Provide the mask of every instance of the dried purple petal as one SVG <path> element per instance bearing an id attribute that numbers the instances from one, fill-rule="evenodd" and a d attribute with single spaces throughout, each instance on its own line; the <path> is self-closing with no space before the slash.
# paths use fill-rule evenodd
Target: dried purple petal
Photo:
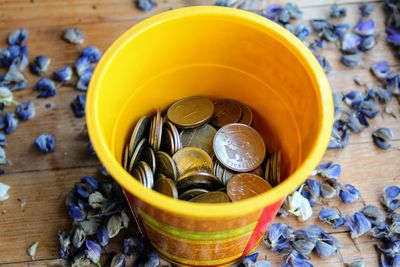
<path id="1" fill-rule="evenodd" d="M 367 91 L 367 98 L 376 101 L 376 100 L 382 103 L 389 103 L 392 99 L 392 94 L 389 90 L 379 87 L 372 87 L 374 88 L 369 88 Z"/>
<path id="2" fill-rule="evenodd" d="M 326 163 L 321 163 L 314 172 L 313 174 L 315 175 L 318 174 L 325 178 L 329 179 L 333 179 L 337 180 L 339 177 L 341 173 L 341 168 L 340 164 L 333 164 L 333 162 L 324 162 Z"/>
<path id="3" fill-rule="evenodd" d="M 307 257 L 307 258 L 295 250 L 294 250 L 290 252 L 286 260 L 289 265 L 289 266 L 296 267 L 313 267 L 313 265 L 306 260 L 310 259 Z"/>
<path id="4" fill-rule="evenodd" d="M 316 58 L 319 63 L 323 69 L 325 73 L 329 73 L 331 70 L 331 66 L 325 57 L 324 57 L 320 55 L 316 55 Z"/>
<path id="5" fill-rule="evenodd" d="M 317 19 L 315 20 L 311 20 L 311 26 L 315 32 L 317 32 L 320 38 L 330 42 L 336 41 L 338 37 L 336 33 L 335 32 L 335 26 L 331 24 L 326 20 L 321 19 Z"/>
<path id="6" fill-rule="evenodd" d="M 355 107 L 359 106 L 366 98 L 365 94 L 361 91 L 357 91 L 353 90 L 343 96 L 343 102 L 344 102 L 349 106 L 354 108 Z"/>
<path id="7" fill-rule="evenodd" d="M 93 46 L 86 46 L 81 52 L 81 58 L 86 58 L 88 59 L 90 63 L 95 63 L 99 61 L 101 57 L 102 56 L 100 51 L 97 47 Z"/>
<path id="8" fill-rule="evenodd" d="M 371 71 L 376 77 L 380 79 L 384 79 L 389 75 L 390 71 L 390 67 L 387 61 L 385 60 L 383 60 L 371 65 Z"/>
<path id="9" fill-rule="evenodd" d="M 362 36 L 367 36 L 372 35 L 374 34 L 375 26 L 373 19 L 364 20 L 366 19 L 362 19 L 355 25 L 354 30 L 357 34 L 358 34 Z"/>
<path id="10" fill-rule="evenodd" d="M 6 135 L 2 132 L 0 132 L 0 146 L 4 146 L 3 147 L 7 145 Z"/>
<path id="11" fill-rule="evenodd" d="M 338 250 L 337 249 L 334 245 L 330 244 L 327 242 L 320 240 L 318 240 L 315 247 L 317 255 L 321 258 L 324 259 L 331 256 L 336 253 L 337 253 Z"/>
<path id="12" fill-rule="evenodd" d="M 23 54 L 16 56 L 12 61 L 10 68 L 12 67 L 17 69 L 21 71 L 25 69 L 28 65 L 29 64 L 27 56 Z"/>
<path id="13" fill-rule="evenodd" d="M 353 54 L 348 55 L 346 54 L 342 54 L 340 61 L 346 66 L 351 68 L 355 68 L 358 65 L 362 58 L 362 54 L 358 52 Z"/>
<path id="14" fill-rule="evenodd" d="M 38 75 L 42 75 L 47 71 L 49 67 L 51 62 L 50 58 L 46 57 L 47 56 L 39 55 L 41 56 L 37 56 L 30 64 L 30 69 L 33 74 Z"/>
<path id="15" fill-rule="evenodd" d="M 40 91 L 40 94 L 37 96 L 40 98 L 46 98 L 54 96 L 57 94 L 57 88 L 55 84 L 52 80 L 49 79 L 44 77 L 45 78 L 41 78 L 36 84 L 34 88 L 35 90 Z"/>
<path id="16" fill-rule="evenodd" d="M 264 238 L 264 243 L 265 243 L 267 247 L 271 249 L 271 251 L 285 251 L 290 250 L 290 245 L 289 241 L 292 239 L 293 235 L 293 229 L 282 223 L 276 223 L 271 225 L 267 234 Z"/>
<path id="17" fill-rule="evenodd" d="M 94 219 L 89 219 L 87 220 L 79 221 L 79 225 L 83 228 L 87 236 L 95 235 L 97 231 L 97 230 L 100 226 L 100 223 Z M 89 214 L 87 214 L 87 217 L 89 217 Z"/>
<path id="18" fill-rule="evenodd" d="M 85 91 L 87 90 L 91 79 L 92 78 L 93 70 L 89 69 L 86 71 L 85 71 L 79 79 L 76 85 L 76 87 L 78 90 Z"/>
<path id="19" fill-rule="evenodd" d="M 79 29 L 78 28 L 74 28 L 68 27 L 64 32 L 62 38 L 67 41 L 73 44 L 82 44 L 84 41 L 84 36 L 83 32 Z"/>
<path id="20" fill-rule="evenodd" d="M 126 265 L 125 255 L 121 253 L 117 253 L 112 259 L 110 265 L 110 267 L 125 267 Z"/>
<path id="21" fill-rule="evenodd" d="M 372 3 L 366 3 L 360 6 L 361 15 L 364 17 L 370 16 L 372 13 L 374 9 L 375 5 Z"/>
<path id="22" fill-rule="evenodd" d="M 383 193 L 382 202 L 390 211 L 394 210 L 400 207 L 400 187 L 395 185 L 391 186 L 388 186 L 383 189 Z"/>
<path id="23" fill-rule="evenodd" d="M 335 121 L 333 126 L 331 135 L 328 147 L 328 149 L 341 149 L 347 146 L 349 141 L 349 139 L 350 131 L 345 121 L 340 120 L 336 120 L 338 121 Z"/>
<path id="24" fill-rule="evenodd" d="M 11 67 L 5 75 L 3 81 L 0 83 L 4 86 L 8 87 L 11 91 L 15 91 L 25 89 L 29 83 L 24 75 L 18 68 L 14 67 Z"/>
<path id="25" fill-rule="evenodd" d="M 60 231 L 58 234 L 60 247 L 60 257 L 63 259 L 68 259 L 70 255 L 70 247 L 71 243 L 70 236 L 64 232 Z"/>
<path id="26" fill-rule="evenodd" d="M 90 140 L 87 142 L 87 147 L 89 155 L 94 156 L 96 155 L 96 153 L 92 144 Z"/>
<path id="27" fill-rule="evenodd" d="M 143 11 L 147 12 L 154 8 L 156 5 L 156 3 L 152 0 L 136 0 L 136 4 L 137 8 L 138 8 Z"/>
<path id="28" fill-rule="evenodd" d="M 391 72 L 393 73 L 389 73 L 385 80 L 386 82 L 386 87 L 392 94 L 397 96 L 400 95 L 400 74 L 395 72 Z"/>
<path id="29" fill-rule="evenodd" d="M 102 225 L 98 227 L 96 233 L 97 240 L 100 245 L 103 246 L 103 247 L 108 245 L 109 239 L 109 234 L 107 229 L 108 228 L 103 225 Z"/>
<path id="30" fill-rule="evenodd" d="M 47 153 L 54 152 L 55 148 L 55 140 L 54 136 L 47 134 L 42 134 L 36 138 L 35 143 L 35 144 L 39 151 L 43 153 Z"/>
<path id="31" fill-rule="evenodd" d="M 379 105 L 373 101 L 369 100 L 367 101 L 361 102 L 356 111 L 360 112 L 361 113 L 371 119 L 375 117 L 379 112 Z"/>
<path id="32" fill-rule="evenodd" d="M 332 25 L 333 29 L 334 27 L 334 32 L 337 37 L 341 39 L 342 39 L 347 32 L 351 29 L 351 25 L 347 23 L 339 23 L 341 24 Z"/>
<path id="33" fill-rule="evenodd" d="M 91 63 L 88 57 L 79 57 L 75 62 L 74 67 L 75 65 L 75 69 L 78 75 L 81 76 L 89 69 L 92 67 L 91 64 Z"/>
<path id="34" fill-rule="evenodd" d="M 285 6 L 284 8 L 288 13 L 289 14 L 291 19 L 299 20 L 302 16 L 302 12 L 299 7 L 295 4 L 288 2 Z"/>
<path id="35" fill-rule="evenodd" d="M 345 17 L 347 14 L 347 9 L 344 7 L 339 7 L 335 2 L 331 7 L 330 13 L 330 17 L 332 18 L 336 18 Z"/>
<path id="36" fill-rule="evenodd" d="M 62 83 L 64 83 L 71 80 L 72 76 L 72 70 L 71 66 L 67 65 L 64 65 L 63 67 L 54 71 L 53 75 L 53 79 Z"/>
<path id="37" fill-rule="evenodd" d="M 94 264 L 98 265 L 100 264 L 101 248 L 95 241 L 90 240 L 86 240 L 85 245 L 85 250 L 84 252 L 87 258 L 91 260 Z"/>
<path id="38" fill-rule="evenodd" d="M 86 234 L 84 230 L 80 225 L 76 225 L 73 230 L 71 236 L 72 245 L 76 248 L 80 248 L 82 246 L 86 239 Z"/>
<path id="39" fill-rule="evenodd" d="M 345 33 L 341 39 L 340 48 L 343 52 L 348 53 L 355 53 L 358 51 L 358 47 L 360 44 L 362 40 L 362 38 L 355 34 L 351 33 Z"/>
<path id="40" fill-rule="evenodd" d="M 95 209 L 101 208 L 102 204 L 103 204 L 108 200 L 99 192 L 97 191 L 90 194 L 88 200 L 89 206 L 90 206 Z"/>
<path id="41" fill-rule="evenodd" d="M 1 124 L 1 128 L 3 128 L 6 134 L 9 134 L 15 131 L 19 123 L 18 122 L 17 115 L 16 117 L 15 113 L 7 112 L 1 117 L 0 116 Z"/>
<path id="42" fill-rule="evenodd" d="M 20 28 L 22 29 L 15 30 L 14 32 L 10 33 L 8 37 L 8 41 L 9 45 L 16 45 L 20 46 L 25 45 L 26 40 L 28 36 L 28 31 L 24 28 Z"/>
<path id="43" fill-rule="evenodd" d="M 299 23 L 294 29 L 293 33 L 296 37 L 302 41 L 304 41 L 310 34 L 310 28 L 306 25 L 302 23 Z"/>
<path id="44" fill-rule="evenodd" d="M 75 117 L 80 118 L 85 116 L 85 111 L 86 95 L 82 94 L 81 95 L 77 95 L 73 102 L 71 103 L 71 107 L 74 113 Z"/>
<path id="45" fill-rule="evenodd" d="M 33 101 L 29 100 L 29 101 L 20 102 L 16 108 L 16 110 L 15 112 L 19 119 L 23 121 L 29 120 L 33 118 L 34 117 L 36 113 L 36 109 L 34 104 Z"/>
<path id="46" fill-rule="evenodd" d="M 81 221 L 85 219 L 86 215 L 84 211 L 80 208 L 78 206 L 72 205 L 68 205 L 67 207 L 70 217 L 76 221 Z"/>
<path id="47" fill-rule="evenodd" d="M 377 207 L 373 205 L 368 205 L 363 208 L 361 212 L 363 213 L 366 218 L 370 221 L 372 225 L 377 226 L 384 225 L 386 218 L 384 211 L 380 208 Z"/>
<path id="48" fill-rule="evenodd" d="M 140 253 L 144 250 L 144 241 L 136 237 L 130 237 L 123 240 L 123 253 L 128 256 L 133 256 L 131 255 L 135 252 Z"/>
<path id="49" fill-rule="evenodd" d="M 76 195 L 81 197 L 82 198 L 87 199 L 89 197 L 90 193 L 90 188 L 84 183 L 75 183 L 73 191 Z"/>
<path id="50" fill-rule="evenodd" d="M 341 216 L 338 211 L 337 209 L 326 208 L 322 208 L 320 211 L 319 215 L 319 219 L 323 222 L 333 226 L 334 229 L 338 228 L 344 225 L 345 221 Z"/>
<path id="51" fill-rule="evenodd" d="M 292 247 L 301 254 L 305 256 L 310 255 L 312 251 L 315 247 L 315 243 L 309 240 L 306 240 L 300 239 L 291 242 Z"/>
<path id="52" fill-rule="evenodd" d="M 364 115 L 359 112 L 351 112 L 349 115 L 347 124 L 349 128 L 352 132 L 358 133 L 361 132 L 364 128 L 369 126 L 369 124 Z"/>
<path id="53" fill-rule="evenodd" d="M 391 142 L 393 138 L 393 135 L 390 129 L 386 128 L 379 128 L 372 133 L 372 138 L 376 146 L 377 146 L 382 149 L 386 150 L 392 147 Z"/>
<path id="54" fill-rule="evenodd" d="M 365 52 L 371 50 L 376 44 L 376 40 L 374 36 L 372 35 L 370 36 L 369 36 L 362 38 L 362 40 L 359 46 L 357 47 L 361 50 L 359 51 Z"/>
<path id="55" fill-rule="evenodd" d="M 91 191 L 94 191 L 99 189 L 99 182 L 97 180 L 90 176 L 85 176 L 81 178 L 81 182 L 85 183 L 86 184 L 90 187 Z"/>
<path id="56" fill-rule="evenodd" d="M 216 0 L 215 5 L 218 6 L 232 7 L 236 5 L 238 2 L 238 0 Z"/>
<path id="57" fill-rule="evenodd" d="M 321 196 L 326 199 L 330 199 L 336 197 L 338 193 L 337 190 L 330 185 L 326 183 L 322 183 L 320 188 L 321 192 Z"/>
<path id="58" fill-rule="evenodd" d="M 263 9 L 262 15 L 267 18 L 274 21 L 278 21 L 278 19 L 281 14 L 283 10 L 283 9 L 282 5 L 278 4 L 270 4 L 272 5 L 268 5 L 264 11 Z"/>
<path id="59" fill-rule="evenodd" d="M 349 228 L 351 231 L 351 238 L 354 239 L 359 237 L 370 231 L 372 226 L 368 219 L 365 217 L 363 213 L 359 212 L 355 212 L 352 216 L 347 216 L 346 219 L 346 224 Z"/>
<path id="60" fill-rule="evenodd" d="M 1 86 L 0 84 L 0 102 L 2 105 L 9 106 L 15 103 L 13 96 L 13 94 L 9 88 L 4 86 Z"/>
<path id="61" fill-rule="evenodd" d="M 357 188 L 350 184 L 344 184 L 346 185 L 342 185 L 339 192 L 339 196 L 343 203 L 347 204 L 352 203 L 360 198 L 360 192 Z"/>
<path id="62" fill-rule="evenodd" d="M 316 52 L 326 47 L 326 44 L 324 40 L 316 39 L 315 38 L 314 42 L 312 42 L 309 46 L 310 49 L 314 52 Z"/>
<path id="63" fill-rule="evenodd" d="M 399 46 L 400 44 L 400 30 L 396 30 L 391 28 L 387 28 L 387 41 L 392 44 L 396 46 Z"/>

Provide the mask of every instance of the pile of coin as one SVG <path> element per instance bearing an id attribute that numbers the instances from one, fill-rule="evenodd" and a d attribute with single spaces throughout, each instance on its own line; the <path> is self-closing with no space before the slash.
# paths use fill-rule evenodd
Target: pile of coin
<path id="1" fill-rule="evenodd" d="M 253 114 L 250 108 L 236 100 L 224 99 L 213 101 L 205 97 L 193 96 L 179 100 L 171 105 L 164 113 L 159 110 L 150 116 L 146 115 L 138 120 L 133 129 L 129 143 L 125 147 L 123 158 L 123 167 L 136 179 L 142 183 L 145 187 L 174 198 L 193 202 L 214 203 L 221 203 L 246 199 L 263 193 L 279 183 L 281 179 L 281 155 L 279 151 L 267 155 L 264 141 L 260 134 L 253 128 Z"/>

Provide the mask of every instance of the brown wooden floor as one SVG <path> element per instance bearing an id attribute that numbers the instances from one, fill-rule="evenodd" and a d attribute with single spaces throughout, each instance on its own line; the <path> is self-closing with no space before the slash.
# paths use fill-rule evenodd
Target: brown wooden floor
<path id="1" fill-rule="evenodd" d="M 21 123 L 16 132 L 8 136 L 7 154 L 13 165 L 5 167 L 7 174 L 0 177 L 0 181 L 11 185 L 10 199 L 0 203 L 0 266 L 56 266 L 60 264 L 58 257 L 59 249 L 57 234 L 59 229 L 69 230 L 70 222 L 64 206 L 64 197 L 73 184 L 84 175 L 100 176 L 97 172 L 99 163 L 94 157 L 87 156 L 86 147 L 86 138 L 83 133 L 85 119 L 76 119 L 69 108 L 70 103 L 79 92 L 67 87 L 61 87 L 57 96 L 49 99 L 37 99 L 35 94 L 30 88 L 16 94 L 17 100 L 34 99 L 37 109 L 37 116 L 31 121 Z M 30 33 L 28 41 L 30 58 L 43 53 L 52 59 L 50 72 L 66 63 L 73 63 L 78 53 L 75 47 L 64 42 L 60 38 L 62 31 L 68 26 L 80 27 L 85 33 L 85 45 L 94 44 L 103 51 L 120 35 L 136 23 L 149 16 L 170 9 L 188 5 L 213 4 L 214 0 L 162 0 L 153 12 L 145 13 L 135 9 L 132 0 L 82 0 L 78 1 L 54 0 L 0 0 L 0 39 L 5 39 L 9 32 L 20 27 L 27 27 Z M 324 160 L 332 160 L 342 165 L 343 173 L 340 181 L 352 183 L 360 189 L 366 202 L 372 204 L 378 204 L 383 187 L 390 184 L 399 184 L 400 163 L 399 150 L 381 151 L 373 146 L 370 134 L 373 130 L 382 126 L 391 128 L 395 136 L 394 146 L 400 148 L 400 125 L 398 120 L 386 115 L 373 120 L 371 126 L 360 134 L 351 136 L 350 145 L 342 151 L 328 151 Z M 379 60 L 387 59 L 394 69 L 399 67 L 398 60 L 384 39 L 384 15 L 381 3 L 377 2 L 373 16 L 377 25 L 377 31 L 380 35 L 378 45 L 370 52 L 366 53 L 363 62 L 355 69 L 348 69 L 338 61 L 339 53 L 335 45 L 331 44 L 322 52 L 334 68 L 328 76 L 333 90 L 343 92 L 354 89 L 364 89 L 353 84 L 354 76 L 362 77 L 370 86 L 378 83 L 368 71 L 370 65 Z M 342 3 L 348 10 L 348 16 L 343 20 L 354 24 L 359 18 L 358 6 L 361 1 L 351 0 L 332 1 L 328 0 L 297 1 L 304 11 L 303 20 L 326 18 L 329 11 L 329 5 L 334 2 Z M 340 240 L 342 247 L 341 252 L 345 262 L 362 257 L 368 266 L 378 266 L 377 254 L 373 246 L 374 242 L 367 238 L 359 239 L 361 252 L 357 250 L 347 233 L 342 230 L 333 234 Z M 56 138 L 56 152 L 48 155 L 39 154 L 33 146 L 34 138 L 44 132 L 54 134 Z M 335 256 L 323 261 L 313 255 L 312 262 L 317 266 L 341 266 L 340 258 Z M 338 206 L 344 214 L 356 211 L 362 206 L 361 202 L 351 205 L 342 205 L 337 202 L 330 202 L 330 206 Z M 25 249 L 36 240 L 40 241 L 35 262 L 32 263 Z M 266 251 L 262 246 L 259 250 L 271 260 L 275 266 L 279 266 L 281 256 Z M 291 217 L 284 222 L 298 228 L 317 222 L 315 214 L 313 219 L 301 224 Z M 107 248 L 108 253 L 119 248 L 121 237 Z M 270 3 L 283 1 L 263 1 L 262 8 Z M 32 85 L 36 82 L 37 77 L 29 76 Z M 400 116 L 399 109 L 396 103 L 396 114 Z M 25 207 L 21 208 L 22 201 L 26 203 Z M 51 104 L 51 108 L 46 108 L 46 104 Z M 318 206 L 313 213 L 318 213 Z"/>

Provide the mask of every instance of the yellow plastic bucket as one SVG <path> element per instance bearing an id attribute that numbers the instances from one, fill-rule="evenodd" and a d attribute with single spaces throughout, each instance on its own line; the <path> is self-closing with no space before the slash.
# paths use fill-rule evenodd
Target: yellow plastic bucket
<path id="1" fill-rule="evenodd" d="M 197 266 L 211 266 L 226 265 L 236 261 L 256 248 L 284 199 L 304 181 L 323 156 L 329 139 L 333 118 L 333 106 L 330 88 L 324 73 L 315 58 L 305 45 L 282 27 L 258 15 L 235 9 L 208 6 L 184 8 L 166 12 L 147 19 L 131 28 L 110 47 L 96 68 L 87 96 L 87 123 L 90 137 L 99 158 L 117 182 L 124 188 L 130 205 L 142 233 L 162 256 L 180 265 Z M 164 109 L 178 99 L 199 94 L 210 98 L 233 98 L 253 108 L 256 129 L 263 135 L 268 151 L 282 150 L 283 182 L 271 190 L 256 197 L 235 203 L 219 204 L 204 204 L 179 201 L 145 188 L 120 165 L 124 147 L 137 120 L 141 115 L 153 113 L 158 107 Z"/>

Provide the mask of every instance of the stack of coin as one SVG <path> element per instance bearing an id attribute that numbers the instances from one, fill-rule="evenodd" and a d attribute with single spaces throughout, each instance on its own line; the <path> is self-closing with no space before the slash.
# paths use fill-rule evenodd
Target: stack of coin
<path id="1" fill-rule="evenodd" d="M 242 200 L 265 192 L 280 182 L 280 164 L 281 156 L 280 152 L 272 153 L 271 157 L 266 157 L 266 149 L 263 138 L 252 126 L 253 120 L 253 115 L 250 107 L 235 100 L 227 99 L 220 99 L 213 102 L 209 98 L 198 96 L 193 96 L 179 100 L 171 105 L 164 113 L 158 110 L 151 116 L 146 115 L 140 118 L 133 129 L 129 142 L 126 146 L 123 157 L 123 167 L 146 187 L 173 198 L 194 202 L 205 203 L 219 203 Z"/>

